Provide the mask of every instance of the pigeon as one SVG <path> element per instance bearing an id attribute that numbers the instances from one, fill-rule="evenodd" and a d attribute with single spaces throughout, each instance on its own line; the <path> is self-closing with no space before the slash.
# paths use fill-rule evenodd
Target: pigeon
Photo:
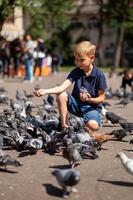
<path id="1" fill-rule="evenodd" d="M 5 166 L 5 170 L 7 165 L 12 165 L 16 167 L 21 166 L 23 165 L 18 161 L 11 157 L 10 155 L 6 154 L 1 150 L 0 151 L 0 166 Z"/>
<path id="2" fill-rule="evenodd" d="M 10 99 L 10 106 L 14 112 L 14 110 L 15 110 L 19 111 L 22 107 L 22 106 L 19 102 L 15 101 L 12 99 Z"/>
<path id="3" fill-rule="evenodd" d="M 49 94 L 47 98 L 47 102 L 52 106 L 54 105 L 54 97 L 53 96 Z"/>
<path id="4" fill-rule="evenodd" d="M 121 161 L 122 164 L 126 171 L 132 175 L 133 175 L 133 159 L 129 158 L 122 152 L 119 153 L 115 156 L 118 157 Z"/>
<path id="5" fill-rule="evenodd" d="M 133 144 L 133 137 L 131 140 L 130 138 L 129 144 Z"/>
<path id="6" fill-rule="evenodd" d="M 21 101 L 26 100 L 25 96 L 17 90 L 16 91 L 16 100 Z"/>
<path id="7" fill-rule="evenodd" d="M 34 94 L 30 93 L 32 94 L 28 94 L 26 90 L 23 90 L 24 94 L 27 99 L 32 99 L 34 96 Z"/>
<path id="8" fill-rule="evenodd" d="M 68 187 L 70 187 L 72 193 L 73 192 L 77 192 L 77 189 L 73 187 L 80 182 L 80 172 L 73 169 L 57 169 L 53 171 L 52 174 L 53 175 L 55 176 L 57 181 L 61 187 L 62 187 L 64 191 L 63 196 L 65 198 L 67 198 L 68 194 Z"/>
<path id="9" fill-rule="evenodd" d="M 112 124 L 116 124 L 119 123 L 120 120 L 125 120 L 123 118 L 119 116 L 112 112 L 106 112 L 106 118 L 110 121 L 111 121 Z"/>
<path id="10" fill-rule="evenodd" d="M 80 162 L 82 159 L 81 155 L 75 145 L 71 144 L 70 144 L 64 149 L 63 150 L 63 157 L 67 159 L 69 162 L 72 168 L 74 168 L 77 163 L 81 163 Z"/>
<path id="11" fill-rule="evenodd" d="M 3 147 L 3 137 L 0 133 L 0 149 L 4 148 Z"/>
<path id="12" fill-rule="evenodd" d="M 27 141 L 27 142 L 24 146 L 24 148 L 29 150 L 30 154 L 36 154 L 38 150 L 42 148 L 43 146 L 43 141 L 41 137 L 37 137 L 39 138 L 34 138 Z"/>
<path id="13" fill-rule="evenodd" d="M 44 105 L 43 103 L 44 110 L 48 113 L 49 113 L 54 110 L 53 109 L 52 105 L 49 104 L 49 102 L 48 104 L 44 98 L 43 101 Z"/>
<path id="14" fill-rule="evenodd" d="M 109 102 L 105 101 L 101 104 L 106 108 L 107 106 L 111 106 L 111 104 Z"/>
<path id="15" fill-rule="evenodd" d="M 127 131 L 123 129 L 119 129 L 117 130 L 113 130 L 110 134 L 110 135 L 114 135 L 120 142 L 126 135 L 127 137 Z"/>
<path id="16" fill-rule="evenodd" d="M 127 98 L 122 99 L 120 102 L 119 102 L 114 105 L 123 105 L 124 108 L 129 102 L 129 99 Z"/>
<path id="17" fill-rule="evenodd" d="M 0 93 L 3 93 L 8 91 L 3 87 L 0 87 Z"/>
<path id="18" fill-rule="evenodd" d="M 88 90 L 84 87 L 83 86 L 80 88 L 80 92 L 83 93 L 88 93 Z"/>
<path id="19" fill-rule="evenodd" d="M 126 131 L 132 132 L 133 130 L 133 122 L 129 122 L 125 120 L 120 120 L 119 123 L 122 128 L 128 130 Z"/>
<path id="20" fill-rule="evenodd" d="M 13 113 L 14 112 L 10 109 L 7 108 L 3 109 L 3 114 L 6 116 L 11 116 Z"/>
<path id="21" fill-rule="evenodd" d="M 6 95 L 2 93 L 1 95 L 0 93 L 0 104 L 4 104 L 8 105 L 9 103 L 9 99 Z"/>
<path id="22" fill-rule="evenodd" d="M 113 94 L 112 93 L 112 88 L 107 88 L 105 91 L 105 95 L 106 99 L 111 99 Z"/>
<path id="23" fill-rule="evenodd" d="M 38 84 L 36 86 L 35 84 L 34 90 L 38 90 L 42 87 Z"/>
<path id="24" fill-rule="evenodd" d="M 83 143 L 88 140 L 89 141 L 92 139 L 89 134 L 85 131 L 83 130 L 82 132 L 78 131 L 80 132 L 77 132 L 76 137 L 78 141 L 79 142 Z"/>
<path id="25" fill-rule="evenodd" d="M 96 153 L 96 149 L 98 148 L 98 144 L 95 140 L 95 145 L 93 141 L 86 141 L 83 143 L 73 143 L 72 146 L 76 148 L 79 152 L 82 158 L 87 157 L 91 157 L 93 159 L 98 158 L 98 155 Z M 69 145 L 70 143 L 72 141 L 69 141 Z"/>

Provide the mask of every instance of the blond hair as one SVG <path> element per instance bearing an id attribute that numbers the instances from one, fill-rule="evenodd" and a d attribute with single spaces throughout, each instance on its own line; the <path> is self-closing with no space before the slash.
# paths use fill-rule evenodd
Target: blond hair
<path id="1" fill-rule="evenodd" d="M 84 54 L 88 56 L 93 55 L 95 55 L 96 46 L 90 42 L 88 41 L 83 41 L 78 44 L 76 46 L 74 50 L 74 56 L 80 56 Z"/>

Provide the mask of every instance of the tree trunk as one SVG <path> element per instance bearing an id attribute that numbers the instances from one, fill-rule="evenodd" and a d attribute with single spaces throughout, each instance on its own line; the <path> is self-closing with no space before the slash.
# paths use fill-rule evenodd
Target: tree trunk
<path id="1" fill-rule="evenodd" d="M 122 26 L 118 29 L 117 34 L 116 46 L 114 60 L 114 64 L 112 68 L 113 68 L 113 71 L 115 71 L 116 67 L 119 67 L 120 66 L 121 56 L 123 43 L 124 35 L 125 30 L 123 26 Z"/>
<path id="2" fill-rule="evenodd" d="M 98 58 L 97 56 L 98 62 L 99 67 L 101 67 L 103 66 L 103 61 L 102 63 L 103 59 L 103 51 L 102 44 L 103 30 L 103 0 L 100 0 L 99 3 L 99 16 L 100 16 L 99 21 L 100 23 L 99 24 L 99 28 L 98 43 L 97 47 L 98 53 Z"/>

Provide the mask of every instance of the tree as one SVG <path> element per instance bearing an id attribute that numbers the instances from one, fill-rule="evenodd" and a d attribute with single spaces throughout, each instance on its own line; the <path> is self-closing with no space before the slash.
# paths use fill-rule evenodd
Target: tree
<path id="1" fill-rule="evenodd" d="M 2 28 L 2 26 L 7 17 L 11 15 L 13 13 L 14 7 L 14 0 L 0 0 L 0 32 Z"/>
<path id="2" fill-rule="evenodd" d="M 102 44 L 103 30 L 103 26 L 105 19 L 104 11 L 104 7 L 105 3 L 104 5 L 104 0 L 96 0 L 96 2 L 99 6 L 99 12 L 98 10 L 99 18 L 99 29 L 98 42 L 97 46 L 98 54 L 98 58 L 99 66 L 103 66 L 102 59 L 103 61 L 102 57 L 103 59 L 103 53 Z"/>
<path id="3" fill-rule="evenodd" d="M 6 18 L 12 14 L 13 14 L 14 8 L 16 6 L 22 7 L 24 11 L 26 11 L 29 15 L 31 20 L 31 24 L 30 28 L 32 29 L 34 26 L 37 31 L 38 34 L 39 30 L 46 28 L 52 30 L 53 32 L 60 28 L 62 29 L 66 26 L 68 17 L 64 14 L 72 8 L 72 2 L 75 0 L 64 0 L 66 1 L 58 0 L 13 0 L 0 0 L 0 11 L 1 9 L 0 16 L 0 31 L 2 27 L 2 26 L 6 19 Z"/>
<path id="4" fill-rule="evenodd" d="M 108 0 L 106 6 L 106 15 L 108 20 L 106 22 L 110 24 L 110 26 L 112 26 L 116 28 L 116 39 L 115 50 L 114 63 L 112 67 L 112 71 L 114 71 L 116 67 L 120 66 L 120 62 L 122 53 L 122 48 L 123 46 L 125 33 L 129 30 L 127 29 L 133 28 L 133 1 L 131 0 L 112 0 L 110 1 Z"/>
<path id="5" fill-rule="evenodd" d="M 73 4 L 74 0 L 64 0 L 66 1 L 58 0 L 29 0 L 31 1 L 26 0 L 24 1 L 27 1 L 27 5 L 26 3 L 23 4 L 23 8 L 29 13 L 31 21 L 31 24 L 28 31 L 33 32 L 35 36 L 38 35 L 38 32 L 43 30 L 43 35 L 45 35 L 45 32 L 51 33 L 52 34 L 58 32 L 59 28 L 60 30 L 64 30 L 69 22 L 69 17 L 66 13 L 72 8 L 72 2 Z"/>

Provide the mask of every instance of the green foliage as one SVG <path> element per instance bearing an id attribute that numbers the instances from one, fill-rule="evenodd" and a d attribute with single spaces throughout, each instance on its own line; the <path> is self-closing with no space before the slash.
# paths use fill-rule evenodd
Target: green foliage
<path id="1" fill-rule="evenodd" d="M 69 11 L 72 6 L 72 2 L 75 0 L 64 0 L 66 1 L 58 0 L 36 0 L 30 0 L 30 4 L 29 2 L 27 7 L 26 5 L 25 8 L 27 10 L 31 17 L 31 27 L 30 27 L 33 31 L 33 27 L 37 27 L 35 28 L 39 30 L 41 29 L 39 28 L 43 26 L 48 32 L 58 32 L 58 29 L 62 29 L 61 30 L 65 29 L 69 22 L 69 18 L 65 13 Z M 34 8 L 33 6 L 34 4 Z"/>
<path id="2" fill-rule="evenodd" d="M 8 15 L 9 16 L 12 12 L 14 7 L 16 6 L 20 6 L 27 12 L 28 12 L 31 17 L 31 27 L 33 28 L 34 24 L 36 28 L 40 30 L 44 25 L 45 28 L 48 24 L 49 23 L 51 27 L 50 28 L 55 30 L 59 28 L 64 28 L 67 26 L 68 18 L 65 14 L 68 11 L 72 8 L 72 4 L 74 0 L 64 0 L 66 1 L 58 0 L 14 0 L 0 0 L 0 23 L 2 27 L 2 25 Z"/>
<path id="3" fill-rule="evenodd" d="M 76 0 L 64 0 L 66 1 L 58 0 L 38 0 L 38 3 L 33 10 L 31 7 L 26 8 L 24 9 L 28 9 L 28 11 L 31 17 L 31 25 L 26 32 L 31 33 L 34 39 L 37 35 L 39 35 L 43 38 L 44 38 L 50 49 L 54 49 L 57 47 L 59 48 L 63 56 L 64 60 L 64 62 L 68 64 L 73 62 L 71 56 L 72 58 L 73 52 L 72 47 L 72 43 L 71 39 L 69 35 L 69 29 L 70 19 L 69 15 L 65 14 L 71 9 L 73 4 L 72 3 Z M 49 37 L 45 36 L 49 31 Z M 68 61 L 68 57 L 70 58 Z"/>
<path id="4" fill-rule="evenodd" d="M 7 16 L 10 16 L 11 12 L 12 14 L 13 8 L 13 1 L 7 0 L 0 0 L 0 28 L 1 28 Z"/>
<path id="5" fill-rule="evenodd" d="M 107 19 L 107 23 L 110 23 L 111 26 L 116 27 L 124 26 L 126 28 L 133 28 L 133 1 L 131 0 L 112 0 L 110 1 L 108 0 L 106 4 L 105 5 L 105 15 L 109 17 L 105 18 Z"/>

